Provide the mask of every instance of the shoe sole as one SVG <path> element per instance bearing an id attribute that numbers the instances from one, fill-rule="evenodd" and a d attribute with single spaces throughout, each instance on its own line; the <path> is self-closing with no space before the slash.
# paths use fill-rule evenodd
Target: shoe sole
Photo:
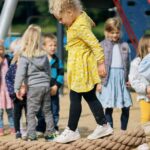
<path id="1" fill-rule="evenodd" d="M 109 135 L 113 134 L 113 130 L 109 131 L 108 131 L 100 135 L 93 138 L 87 137 L 87 139 L 92 140 L 98 139 L 106 136 Z"/>
<path id="2" fill-rule="evenodd" d="M 138 146 L 137 150 L 150 150 L 149 146 L 147 144 L 143 144 L 143 145 Z"/>
<path id="3" fill-rule="evenodd" d="M 57 142 L 57 139 L 55 139 L 52 141 L 59 143 L 63 143 L 63 144 L 72 142 L 77 140 L 80 139 L 80 136 L 77 137 L 73 139 L 68 140 L 70 141 L 60 141 L 58 140 Z"/>

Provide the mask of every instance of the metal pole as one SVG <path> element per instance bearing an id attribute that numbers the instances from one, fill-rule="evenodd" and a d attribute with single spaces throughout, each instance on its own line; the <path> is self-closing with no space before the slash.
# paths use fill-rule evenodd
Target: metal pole
<path id="1" fill-rule="evenodd" d="M 64 65 L 64 53 L 63 38 L 64 36 L 63 25 L 58 22 L 57 25 L 57 53 L 59 58 L 63 63 Z M 62 86 L 59 91 L 60 95 L 63 95 L 63 86 Z"/>
<path id="2" fill-rule="evenodd" d="M 0 39 L 4 39 L 8 33 L 9 28 L 12 22 L 13 17 L 15 12 L 18 1 L 19 0 L 5 0 L 5 2 L 1 13 L 0 20 Z"/>
<path id="3" fill-rule="evenodd" d="M 57 25 L 57 36 L 58 40 L 56 41 L 58 41 L 57 46 L 57 52 L 59 59 L 61 59 L 64 63 L 64 51 L 63 40 L 64 34 L 63 29 L 63 25 L 59 23 Z"/>

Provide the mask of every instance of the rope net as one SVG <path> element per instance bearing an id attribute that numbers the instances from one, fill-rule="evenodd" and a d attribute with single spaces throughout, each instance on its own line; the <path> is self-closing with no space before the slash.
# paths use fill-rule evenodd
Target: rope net
<path id="1" fill-rule="evenodd" d="M 148 127 L 149 125 L 144 128 L 138 127 L 136 128 L 132 131 L 127 131 L 122 134 L 121 132 L 117 134 L 115 134 L 99 139 L 95 140 L 81 139 L 77 140 L 77 141 L 66 144 L 62 144 L 54 142 L 33 141 L 13 140 L 15 141 L 0 141 L 0 150 L 131 150 L 137 147 L 142 144 L 147 142 L 147 136 L 149 135 L 150 131 Z"/>

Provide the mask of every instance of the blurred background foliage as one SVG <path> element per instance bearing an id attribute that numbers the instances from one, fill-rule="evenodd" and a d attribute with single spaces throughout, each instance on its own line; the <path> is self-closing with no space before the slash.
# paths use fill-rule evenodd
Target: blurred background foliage
<path id="1" fill-rule="evenodd" d="M 14 18 L 12 23 L 11 32 L 16 33 L 22 34 L 29 24 L 33 24 L 32 23 L 40 25 L 42 28 L 42 32 L 49 32 L 56 33 L 57 31 L 57 22 L 55 18 L 49 13 L 48 6 L 48 2 L 44 0 L 39 0 L 35 1 L 26 1 L 19 2 L 16 10 Z M 85 2 L 83 0 L 83 5 L 85 9 L 85 10 L 94 21 L 96 23 L 96 27 L 93 28 L 93 30 L 98 39 L 101 40 L 103 37 L 103 32 L 104 22 L 108 17 L 112 17 L 114 14 L 114 12 L 109 12 L 107 7 L 106 9 L 105 7 L 101 9 L 97 7 L 96 8 L 92 7 L 93 8 L 89 7 L 88 8 L 85 6 Z M 4 2 L 0 1 L 0 10 L 2 9 L 3 3 Z M 97 4 L 100 5 L 101 5 L 101 3 Z"/>

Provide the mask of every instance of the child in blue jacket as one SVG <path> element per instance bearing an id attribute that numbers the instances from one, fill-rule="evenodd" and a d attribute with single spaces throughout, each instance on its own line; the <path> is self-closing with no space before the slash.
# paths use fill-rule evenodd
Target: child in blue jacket
<path id="1" fill-rule="evenodd" d="M 57 132 L 59 129 L 58 125 L 59 117 L 59 109 L 60 111 L 59 102 L 59 90 L 62 85 L 63 85 L 64 81 L 64 68 L 61 60 L 57 57 L 55 53 L 56 53 L 57 43 L 57 39 L 55 35 L 51 34 L 47 34 L 43 35 L 44 39 L 44 48 L 48 53 L 49 62 L 51 67 L 51 79 L 50 84 L 51 88 L 50 92 L 51 96 L 51 107 L 54 121 L 54 125 Z"/>

